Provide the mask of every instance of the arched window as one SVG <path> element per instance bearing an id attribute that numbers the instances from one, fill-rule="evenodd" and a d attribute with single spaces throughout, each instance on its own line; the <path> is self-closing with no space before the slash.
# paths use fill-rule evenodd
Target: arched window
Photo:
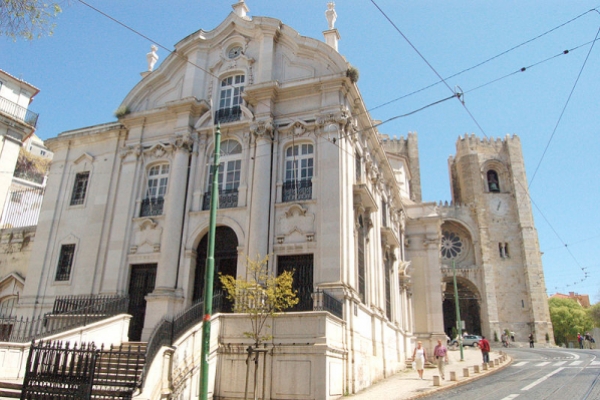
<path id="1" fill-rule="evenodd" d="M 240 143 L 234 140 L 226 140 L 221 143 L 220 161 L 218 178 L 219 208 L 228 208 L 237 207 L 238 201 L 238 188 L 240 183 L 241 173 L 241 167 L 242 147 Z M 213 166 L 209 167 L 209 174 L 207 184 L 207 190 L 204 197 L 203 207 L 204 211 L 210 208 L 210 200 L 213 177 Z"/>
<path id="2" fill-rule="evenodd" d="M 244 90 L 245 80 L 245 75 L 234 75 L 223 79 L 220 84 L 219 101 L 219 107 L 215 117 L 216 122 L 224 123 L 238 121 L 241 115 L 242 94 Z"/>
<path id="3" fill-rule="evenodd" d="M 164 198 L 166 194 L 169 174 L 169 164 L 163 163 L 165 164 L 153 165 L 148 171 L 148 175 L 145 198 L 143 198 L 140 216 L 162 215 L 164 202 Z"/>
<path id="4" fill-rule="evenodd" d="M 12 316 L 13 310 L 17 302 L 17 296 L 10 296 L 0 300 L 0 317 L 8 318 L 8 317 Z"/>
<path id="5" fill-rule="evenodd" d="M 306 143 L 291 146 L 286 149 L 285 162 L 285 179 L 283 193 L 283 202 L 301 200 L 307 200 L 312 198 L 312 180 L 314 169 L 314 158 L 313 145 Z"/>
<path id="6" fill-rule="evenodd" d="M 494 170 L 490 170 L 487 172 L 487 176 L 488 188 L 490 192 L 500 192 L 500 189 L 498 175 L 496 171 Z"/>

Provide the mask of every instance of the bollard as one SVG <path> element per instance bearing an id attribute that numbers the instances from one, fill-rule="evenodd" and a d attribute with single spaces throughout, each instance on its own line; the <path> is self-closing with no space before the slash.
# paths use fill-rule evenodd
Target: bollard
<path id="1" fill-rule="evenodd" d="M 493 362 L 494 362 L 494 366 L 497 367 L 499 365 L 499 361 L 498 359 L 494 359 Z"/>
<path id="2" fill-rule="evenodd" d="M 433 385 L 436 386 L 441 386 L 441 380 L 439 375 L 434 375 L 433 378 Z"/>
<path id="3" fill-rule="evenodd" d="M 491 369 L 494 367 L 494 363 L 493 362 L 489 362 L 488 364 L 488 368 Z"/>
<path id="4" fill-rule="evenodd" d="M 487 370 L 488 370 L 488 365 L 487 363 L 483 363 L 482 366 L 484 371 Z"/>
<path id="5" fill-rule="evenodd" d="M 450 380 L 453 381 L 457 381 L 456 372 L 457 371 L 450 371 Z"/>
<path id="6" fill-rule="evenodd" d="M 475 365 L 474 368 L 474 373 L 480 373 L 480 367 L 479 365 Z"/>
<path id="7" fill-rule="evenodd" d="M 469 377 L 469 368 L 463 368 L 463 376 L 465 377 Z"/>

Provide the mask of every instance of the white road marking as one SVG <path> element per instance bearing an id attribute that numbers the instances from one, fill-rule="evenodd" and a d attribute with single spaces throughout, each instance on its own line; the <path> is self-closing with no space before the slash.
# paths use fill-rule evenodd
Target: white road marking
<path id="1" fill-rule="evenodd" d="M 500 400 L 511 400 L 519 396 L 519 394 L 512 394 L 508 396 Z"/>
<path id="2" fill-rule="evenodd" d="M 584 361 L 574 361 L 569 364 L 571 366 L 575 366 L 579 365 Z"/>
<path id="3" fill-rule="evenodd" d="M 557 362 L 552 365 L 554 366 L 558 366 L 556 367 L 563 365 L 567 363 L 567 361 L 559 361 L 561 362 Z"/>
<path id="4" fill-rule="evenodd" d="M 540 383 L 544 381 L 553 375 L 559 372 L 565 368 L 561 367 L 550 373 L 540 378 L 529 385 L 528 385 L 520 390 L 526 391 L 534 387 Z"/>
<path id="5" fill-rule="evenodd" d="M 600 361 L 592 361 L 590 365 L 600 365 Z"/>
<path id="6" fill-rule="evenodd" d="M 540 367 L 543 366 L 550 364 L 550 362 L 542 362 L 534 365 Z"/>
<path id="7" fill-rule="evenodd" d="M 522 366 L 528 363 L 529 362 L 523 361 L 521 362 L 520 362 L 516 364 L 512 365 L 515 366 Z"/>

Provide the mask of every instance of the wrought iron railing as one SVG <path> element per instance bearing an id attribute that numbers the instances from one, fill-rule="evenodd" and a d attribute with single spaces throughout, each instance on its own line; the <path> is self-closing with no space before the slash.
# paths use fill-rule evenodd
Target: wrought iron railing
<path id="1" fill-rule="evenodd" d="M 142 200 L 140 213 L 140 217 L 149 216 L 163 215 L 164 197 L 155 197 L 153 198 L 147 198 Z"/>
<path id="2" fill-rule="evenodd" d="M 57 296 L 55 299 L 52 314 L 56 315 L 68 313 L 72 315 L 83 314 L 112 314 L 112 309 L 115 308 L 122 310 L 122 303 L 127 300 L 127 296 L 123 295 L 70 295 L 66 296 Z"/>
<path id="3" fill-rule="evenodd" d="M 222 209 L 227 208 L 233 208 L 237 207 L 238 203 L 238 193 L 239 193 L 237 189 L 232 189 L 230 190 L 220 190 L 218 198 L 219 198 L 218 208 Z M 203 210 L 209 210 L 210 208 L 211 192 L 205 192 L 203 202 Z"/>
<path id="4" fill-rule="evenodd" d="M 0 96 L 0 112 L 4 113 L 33 127 L 36 127 L 38 118 L 38 114 L 7 99 Z"/>
<path id="5" fill-rule="evenodd" d="M 305 180 L 288 181 L 283 184 L 282 202 L 286 202 L 302 200 L 308 200 L 312 199 L 312 179 L 303 179 Z"/>
<path id="6" fill-rule="evenodd" d="M 343 319 L 343 303 L 327 292 L 323 290 L 318 290 L 313 294 L 314 300 L 314 311 L 326 311 L 331 313 L 339 318 Z"/>
<path id="7" fill-rule="evenodd" d="M 220 109 L 215 112 L 215 123 L 223 123 L 234 122 L 240 120 L 242 113 L 241 108 L 238 104 L 238 106 L 234 106 L 230 108 L 226 108 Z"/>
<path id="8" fill-rule="evenodd" d="M 51 312 L 35 318 L 14 317 L 0 318 L 0 341 L 7 342 L 27 342 L 39 338 L 66 331 L 78 327 L 86 326 L 90 324 L 119 314 L 126 313 L 128 309 L 128 297 L 122 296 L 115 296 L 115 297 L 102 303 L 96 303 L 76 309 L 55 314 Z"/>

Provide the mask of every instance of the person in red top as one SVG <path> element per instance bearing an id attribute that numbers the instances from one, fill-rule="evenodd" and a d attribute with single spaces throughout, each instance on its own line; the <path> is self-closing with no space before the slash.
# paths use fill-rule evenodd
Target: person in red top
<path id="1" fill-rule="evenodd" d="M 442 344 L 442 340 L 438 338 L 437 345 L 434 349 L 434 354 L 437 366 L 442 379 L 445 379 L 444 369 L 445 365 L 448 361 L 447 348 Z"/>
<path id="2" fill-rule="evenodd" d="M 486 336 L 482 336 L 482 338 L 479 342 L 479 346 L 481 350 L 483 357 L 483 362 L 485 363 L 489 363 L 489 354 L 490 350 L 491 350 L 489 341 L 484 337 Z"/>

